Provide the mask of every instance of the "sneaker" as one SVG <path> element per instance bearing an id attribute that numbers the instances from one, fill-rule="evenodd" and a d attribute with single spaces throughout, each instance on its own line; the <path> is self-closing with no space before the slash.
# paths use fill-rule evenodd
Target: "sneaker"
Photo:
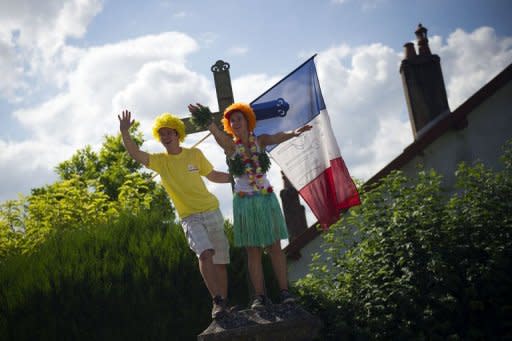
<path id="1" fill-rule="evenodd" d="M 244 309 L 242 306 L 238 305 L 233 305 L 235 306 L 227 306 L 227 308 L 226 308 L 228 313 L 234 313 L 240 311 Z"/>
<path id="2" fill-rule="evenodd" d="M 296 303 L 296 299 L 288 290 L 284 289 L 280 291 L 280 302 L 283 304 L 292 304 Z"/>
<path id="3" fill-rule="evenodd" d="M 217 319 L 223 317 L 226 313 L 226 300 L 224 299 L 220 296 L 215 296 L 213 299 L 213 305 L 211 314 L 212 318 L 213 319 Z"/>
<path id="4" fill-rule="evenodd" d="M 251 309 L 256 309 L 256 310 L 260 309 L 264 309 L 266 305 L 266 297 L 263 295 L 256 295 L 253 300 L 251 304 Z"/>

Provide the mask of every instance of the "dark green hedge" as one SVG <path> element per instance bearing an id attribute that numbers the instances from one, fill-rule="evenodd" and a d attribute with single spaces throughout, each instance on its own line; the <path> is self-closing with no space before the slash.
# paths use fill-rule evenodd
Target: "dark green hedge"
<path id="1" fill-rule="evenodd" d="M 504 167 L 498 172 L 485 168 L 481 163 L 470 166 L 461 163 L 457 171 L 457 185 L 454 194 L 444 192 L 441 177 L 433 171 L 420 170 L 416 179 L 409 179 L 399 172 L 392 173 L 376 187 L 363 190 L 361 206 L 354 209 L 324 235 L 326 254 L 316 256 L 311 272 L 299 285 L 304 304 L 324 319 L 326 325 L 321 340 L 360 339 L 387 339 L 454 340 L 483 339 L 490 340 L 512 338 L 512 178 L 512 150 L 510 142 L 503 157 Z"/>
<path id="2" fill-rule="evenodd" d="M 18 255 L 4 260 L 0 265 L 0 340 L 194 340 L 210 323 L 211 301 L 198 269 L 196 257 L 188 247 L 181 227 L 175 223 L 165 222 L 159 212 L 145 213 L 138 216 L 125 215 L 111 225 L 65 229 L 52 235 L 38 250 L 29 255 Z M 245 307 L 249 300 L 245 252 L 240 249 L 231 248 L 232 264 L 228 267 L 231 304 Z M 274 294 L 278 291 L 272 275 L 269 260 L 265 258 L 264 263 L 270 291 Z M 230 224 L 226 222 L 226 229 L 230 238 L 232 234 Z"/>

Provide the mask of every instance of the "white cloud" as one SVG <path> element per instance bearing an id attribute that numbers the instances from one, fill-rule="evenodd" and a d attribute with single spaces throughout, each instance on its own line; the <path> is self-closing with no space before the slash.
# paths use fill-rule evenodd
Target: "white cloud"
<path id="1" fill-rule="evenodd" d="M 173 17 L 178 18 L 183 18 L 189 15 L 184 11 L 179 11 L 181 12 L 177 12 L 173 14 Z"/>
<path id="2" fill-rule="evenodd" d="M 155 116 L 164 110 L 183 115 L 188 103 L 198 101 L 216 110 L 216 101 L 211 80 L 187 68 L 188 57 L 199 49 L 197 42 L 185 34 L 169 32 L 87 49 L 78 49 L 64 45 L 59 50 L 61 64 L 65 60 L 66 73 L 62 80 L 66 87 L 57 95 L 46 102 L 16 111 L 15 116 L 32 134 L 31 140 L 17 143 L 0 140 L 0 189 L 0 200 L 15 198 L 17 192 L 28 193 L 29 189 L 54 180 L 53 168 L 87 143 L 98 147 L 104 135 L 118 133 L 117 113 L 123 109 L 132 110 L 147 140 L 143 147 L 149 151 L 163 150 L 151 137 L 151 123 Z M 395 157 L 413 140 L 399 72 L 401 53 L 381 44 L 376 44 L 357 46 L 339 45 L 319 52 L 316 59 L 319 78 L 333 128 L 343 156 L 352 175 L 366 180 Z M 512 60 L 512 38 L 499 38 L 491 28 L 481 28 L 469 33 L 459 30 L 452 33 L 444 43 L 441 37 L 430 38 L 431 52 L 440 55 L 451 108 L 475 92 Z M 234 97 L 240 101 L 249 102 L 280 80 L 285 75 L 247 74 L 233 80 Z M 218 170 L 227 170 L 224 154 L 211 137 L 199 146 Z M 225 215 L 231 217 L 231 190 L 229 185 L 207 184 L 220 200 Z M 277 192 L 283 187 L 278 167 L 273 165 L 269 177 Z M 194 134 L 185 141 L 185 146 L 191 146 L 205 134 Z M 312 223 L 310 211 L 307 219 Z"/>
<path id="3" fill-rule="evenodd" d="M 366 1 L 362 1 L 362 8 L 364 11 L 373 10 L 379 7 L 387 1 L 388 0 L 364 0 Z"/>
<path id="4" fill-rule="evenodd" d="M 254 101 L 255 97 L 262 93 L 279 81 L 284 75 L 271 76 L 264 74 L 250 74 L 234 79 L 232 84 L 234 95 L 235 101 L 248 102 Z"/>
<path id="5" fill-rule="evenodd" d="M 493 28 L 487 27 L 481 27 L 472 32 L 468 33 L 460 29 L 450 34 L 446 41 L 446 45 L 442 45 L 442 39 L 436 36 L 430 44 L 432 52 L 441 56 L 441 63 L 448 95 L 449 103 L 451 110 L 455 109 L 512 62 L 512 37 L 498 37 Z"/>
<path id="6" fill-rule="evenodd" d="M 385 144 L 386 139 L 393 138 L 381 132 L 382 127 L 390 127 L 387 123 L 391 120 L 397 123 L 406 122 L 406 108 L 398 68 L 400 57 L 397 52 L 380 43 L 352 48 L 345 45 L 335 47 L 319 53 L 317 60 L 317 68 L 322 90 L 331 119 L 332 126 L 343 156 L 352 176 L 360 178 L 367 178 L 381 167 L 382 163 L 379 146 Z"/>
<path id="7" fill-rule="evenodd" d="M 405 146 L 409 145 L 413 140 L 410 122 L 407 120 L 402 120 L 398 117 L 391 117 L 387 119 L 379 121 L 379 126 L 375 138 L 369 148 L 371 148 L 375 157 L 372 163 L 360 163 L 354 171 L 353 173 L 358 175 L 359 178 L 367 179 L 374 175 L 377 171 L 381 169 L 386 165 L 403 150 Z"/>
<path id="8" fill-rule="evenodd" d="M 229 55 L 245 55 L 247 54 L 249 49 L 247 47 L 243 47 L 239 46 L 240 47 L 233 47 L 229 48 L 227 52 L 228 52 Z"/>
<path id="9" fill-rule="evenodd" d="M 16 143 L 7 142 L 0 140 L 0 167 L 0 174 L 2 174 L 0 181 L 0 201 L 17 198 L 19 193 L 25 195 L 30 194 L 30 189 L 43 186 L 54 182 L 57 177 L 53 169 L 59 161 L 58 155 L 74 152 L 64 145 L 54 145 L 52 141 L 41 140 L 27 141 Z"/>
<path id="10" fill-rule="evenodd" d="M 357 1 L 361 7 L 361 9 L 365 11 L 370 10 L 377 8 L 387 1 L 388 0 L 360 0 L 358 1 Z M 342 5 L 346 4 L 350 2 L 350 0 L 331 0 L 331 4 L 332 3 L 336 5 Z"/>
<path id="11" fill-rule="evenodd" d="M 186 107 L 184 100 L 187 94 L 191 97 L 195 94 L 207 91 L 207 82 L 201 77 L 183 67 L 186 55 L 198 49 L 195 41 L 183 34 L 170 32 L 88 49 L 82 53 L 75 69 L 68 76 L 67 82 L 69 86 L 68 90 L 40 105 L 16 111 L 14 115 L 23 125 L 32 130 L 35 136 L 46 137 L 50 136 L 57 141 L 79 146 L 96 141 L 115 127 L 115 114 L 124 109 L 134 110 L 135 118 L 144 122 L 162 111 L 176 111 Z"/>
<path id="12" fill-rule="evenodd" d="M 71 53 L 65 45 L 67 39 L 71 37 L 76 38 L 83 36 L 90 21 L 101 9 L 101 2 L 97 0 L 70 0 L 66 1 L 56 0 L 43 1 L 33 0 L 21 0 L 17 1 L 0 1 L 0 57 L 6 60 L 5 68 L 10 82 L 0 87 L 0 95 L 11 101 L 20 100 L 20 92 L 28 89 L 26 82 L 36 79 L 59 83 L 62 78 L 70 69 L 62 66 L 69 66 L 65 59 Z"/>
<path id="13" fill-rule="evenodd" d="M 2 82 L 0 82 L 0 96 L 3 96 L 12 102 L 16 102 L 18 98 L 16 94 L 16 90 L 22 90 L 27 88 L 27 84 L 22 80 L 23 72 L 23 68 L 21 64 L 17 59 L 13 42 L 6 39 L 2 39 L 0 36 L 0 60 L 2 61 L 0 64 L 0 73 L 2 76 Z"/>
<path id="14" fill-rule="evenodd" d="M 88 144 L 98 147 L 101 143 L 104 135 L 117 133 L 118 129 L 117 113 L 126 108 L 134 111 L 135 119 L 141 121 L 141 129 L 150 141 L 151 124 L 154 117 L 161 112 L 167 111 L 183 113 L 188 103 L 196 98 L 210 99 L 209 82 L 203 77 L 187 69 L 184 64 L 187 55 L 197 49 L 195 41 L 183 34 L 170 32 L 88 49 L 76 54 L 75 68 L 67 77 L 68 88 L 48 101 L 29 108 L 18 109 L 13 116 L 32 133 L 31 142 L 14 143 L 0 140 L 7 150 L 2 156 L 2 165 L 18 165 L 10 172 L 2 172 L 1 187 L 7 189 L 13 182 L 11 176 L 33 173 L 26 178 L 52 179 L 53 167 L 71 156 L 76 150 Z M 45 159 L 49 168 L 42 169 L 33 159 Z M 35 184 L 28 180 L 25 187 L 21 186 L 19 191 L 25 192 Z M 15 192 L 3 192 L 1 199 L 12 198 Z M 21 173 L 16 171 L 20 164 L 26 165 Z M 31 149 L 26 145 L 39 146 Z"/>

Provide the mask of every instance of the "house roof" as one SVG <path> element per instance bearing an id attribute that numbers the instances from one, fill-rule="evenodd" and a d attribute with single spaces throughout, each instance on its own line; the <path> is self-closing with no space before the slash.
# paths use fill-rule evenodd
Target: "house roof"
<path id="1" fill-rule="evenodd" d="M 467 125 L 467 116 L 486 100 L 494 94 L 505 85 L 512 80 L 512 64 L 509 64 L 506 68 L 462 104 L 454 111 L 443 116 L 418 137 L 399 155 L 367 181 L 363 186 L 374 184 L 394 170 L 400 169 L 404 166 L 420 153 L 428 146 L 448 131 L 455 129 L 464 129 Z M 317 223 L 315 223 L 289 243 L 284 249 L 285 254 L 292 259 L 299 259 L 301 256 L 299 251 L 323 232 L 316 228 Z"/>

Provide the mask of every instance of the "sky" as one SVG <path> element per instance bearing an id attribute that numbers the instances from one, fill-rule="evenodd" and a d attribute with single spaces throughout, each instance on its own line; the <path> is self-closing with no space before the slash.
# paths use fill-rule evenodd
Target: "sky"
<path id="1" fill-rule="evenodd" d="M 402 152 L 413 140 L 399 70 L 404 43 L 416 41 L 414 33 L 419 23 L 427 27 L 431 52 L 440 56 L 450 107 L 452 111 L 512 62 L 512 0 L 407 0 L 257 0 L 156 0 L 134 1 L 108 0 L 0 0 L 0 183 L 0 202 L 30 194 L 29 190 L 56 182 L 55 167 L 89 144 L 97 152 L 106 136 L 119 132 L 118 113 L 127 108 L 139 123 L 146 139 L 142 149 L 149 152 L 159 152 L 164 150 L 151 136 L 151 126 L 154 118 L 162 112 L 170 112 L 185 118 L 187 104 L 199 102 L 218 110 L 211 68 L 218 59 L 229 63 L 235 101 L 250 102 L 314 54 L 321 88 L 338 144 L 351 176 L 363 180 L 368 179 Z M 210 136 L 198 146 L 218 170 L 227 170 L 223 153 Z M 208 188 L 219 198 L 224 216 L 232 218 L 230 185 L 208 183 Z M 277 192 L 282 188 L 280 169 L 274 165 L 268 175 Z M 187 136 L 184 146 L 188 148 L 205 135 L 200 133 Z M 317 221 L 307 208 L 308 224 Z"/>

